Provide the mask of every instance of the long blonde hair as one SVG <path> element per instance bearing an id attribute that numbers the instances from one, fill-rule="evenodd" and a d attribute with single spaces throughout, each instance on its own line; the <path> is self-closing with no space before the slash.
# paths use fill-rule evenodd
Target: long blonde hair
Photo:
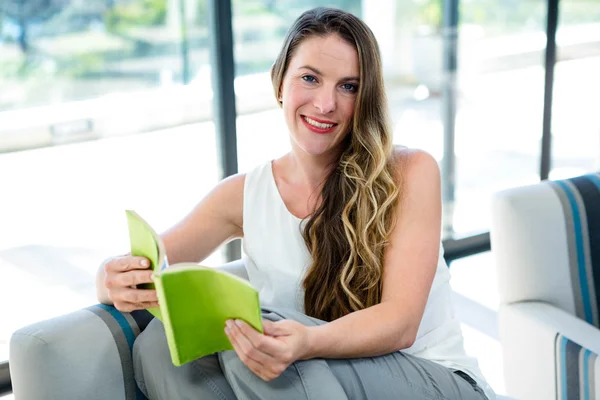
<path id="1" fill-rule="evenodd" d="M 366 24 L 352 14 L 336 9 L 319 7 L 303 13 L 295 22 L 286 36 L 283 47 L 271 71 L 271 76 L 276 98 L 280 97 L 281 85 L 290 61 L 300 43 L 309 37 L 336 34 L 357 49 L 360 71 L 360 81 L 356 100 L 352 127 L 343 144 L 344 148 L 338 163 L 326 179 L 321 194 L 323 200 L 304 226 L 303 237 L 312 257 L 312 264 L 309 268 L 303 282 L 305 293 L 304 305 L 306 314 L 329 322 L 352 312 L 377 304 L 381 301 L 384 250 L 393 226 L 395 205 L 399 196 L 399 186 L 394 174 L 393 149 L 391 130 L 388 117 L 379 49 L 375 37 Z"/>

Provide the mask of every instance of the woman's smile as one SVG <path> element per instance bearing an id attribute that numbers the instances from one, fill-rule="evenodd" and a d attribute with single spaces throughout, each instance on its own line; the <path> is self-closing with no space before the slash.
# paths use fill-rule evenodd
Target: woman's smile
<path id="1" fill-rule="evenodd" d="M 307 128 L 313 132 L 320 134 L 328 134 L 334 131 L 338 124 L 331 121 L 322 120 L 314 117 L 309 117 L 301 114 L 301 118 Z"/>

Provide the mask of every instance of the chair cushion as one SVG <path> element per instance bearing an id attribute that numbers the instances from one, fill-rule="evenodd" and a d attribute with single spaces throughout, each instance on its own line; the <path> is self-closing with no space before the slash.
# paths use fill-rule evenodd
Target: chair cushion
<path id="1" fill-rule="evenodd" d="M 565 220 L 568 248 L 568 261 L 576 316 L 595 326 L 600 327 L 600 205 L 600 176 L 596 174 L 590 174 L 560 181 L 550 182 L 549 183 L 559 198 Z"/>
<path id="2" fill-rule="evenodd" d="M 600 394 L 600 388 L 598 384 L 600 381 L 600 364 L 600 360 L 597 354 L 579 345 L 563 335 L 557 335 L 555 347 L 556 363 L 557 400 L 582 399 L 597 398 Z"/>

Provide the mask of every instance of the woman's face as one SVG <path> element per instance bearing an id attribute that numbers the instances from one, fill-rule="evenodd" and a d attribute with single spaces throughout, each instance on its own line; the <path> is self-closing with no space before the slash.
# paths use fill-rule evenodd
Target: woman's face
<path id="1" fill-rule="evenodd" d="M 357 50 L 338 35 L 331 34 L 324 37 L 314 36 L 305 39 L 297 48 L 290 61 L 281 86 L 281 96 L 282 106 L 294 148 L 314 156 L 329 154 L 337 150 L 352 126 L 354 107 L 358 91 L 359 79 L 359 65 Z"/>

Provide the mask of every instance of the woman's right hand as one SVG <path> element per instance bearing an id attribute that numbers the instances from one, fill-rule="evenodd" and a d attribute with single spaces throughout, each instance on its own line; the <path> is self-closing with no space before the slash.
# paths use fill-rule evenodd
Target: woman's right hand
<path id="1" fill-rule="evenodd" d="M 150 267 L 150 263 L 147 258 L 127 255 L 109 259 L 104 264 L 104 285 L 106 289 L 108 298 L 119 311 L 126 312 L 153 307 L 159 307 L 155 289 L 137 289 L 136 285 L 153 282 L 152 275 L 153 271 Z"/>

